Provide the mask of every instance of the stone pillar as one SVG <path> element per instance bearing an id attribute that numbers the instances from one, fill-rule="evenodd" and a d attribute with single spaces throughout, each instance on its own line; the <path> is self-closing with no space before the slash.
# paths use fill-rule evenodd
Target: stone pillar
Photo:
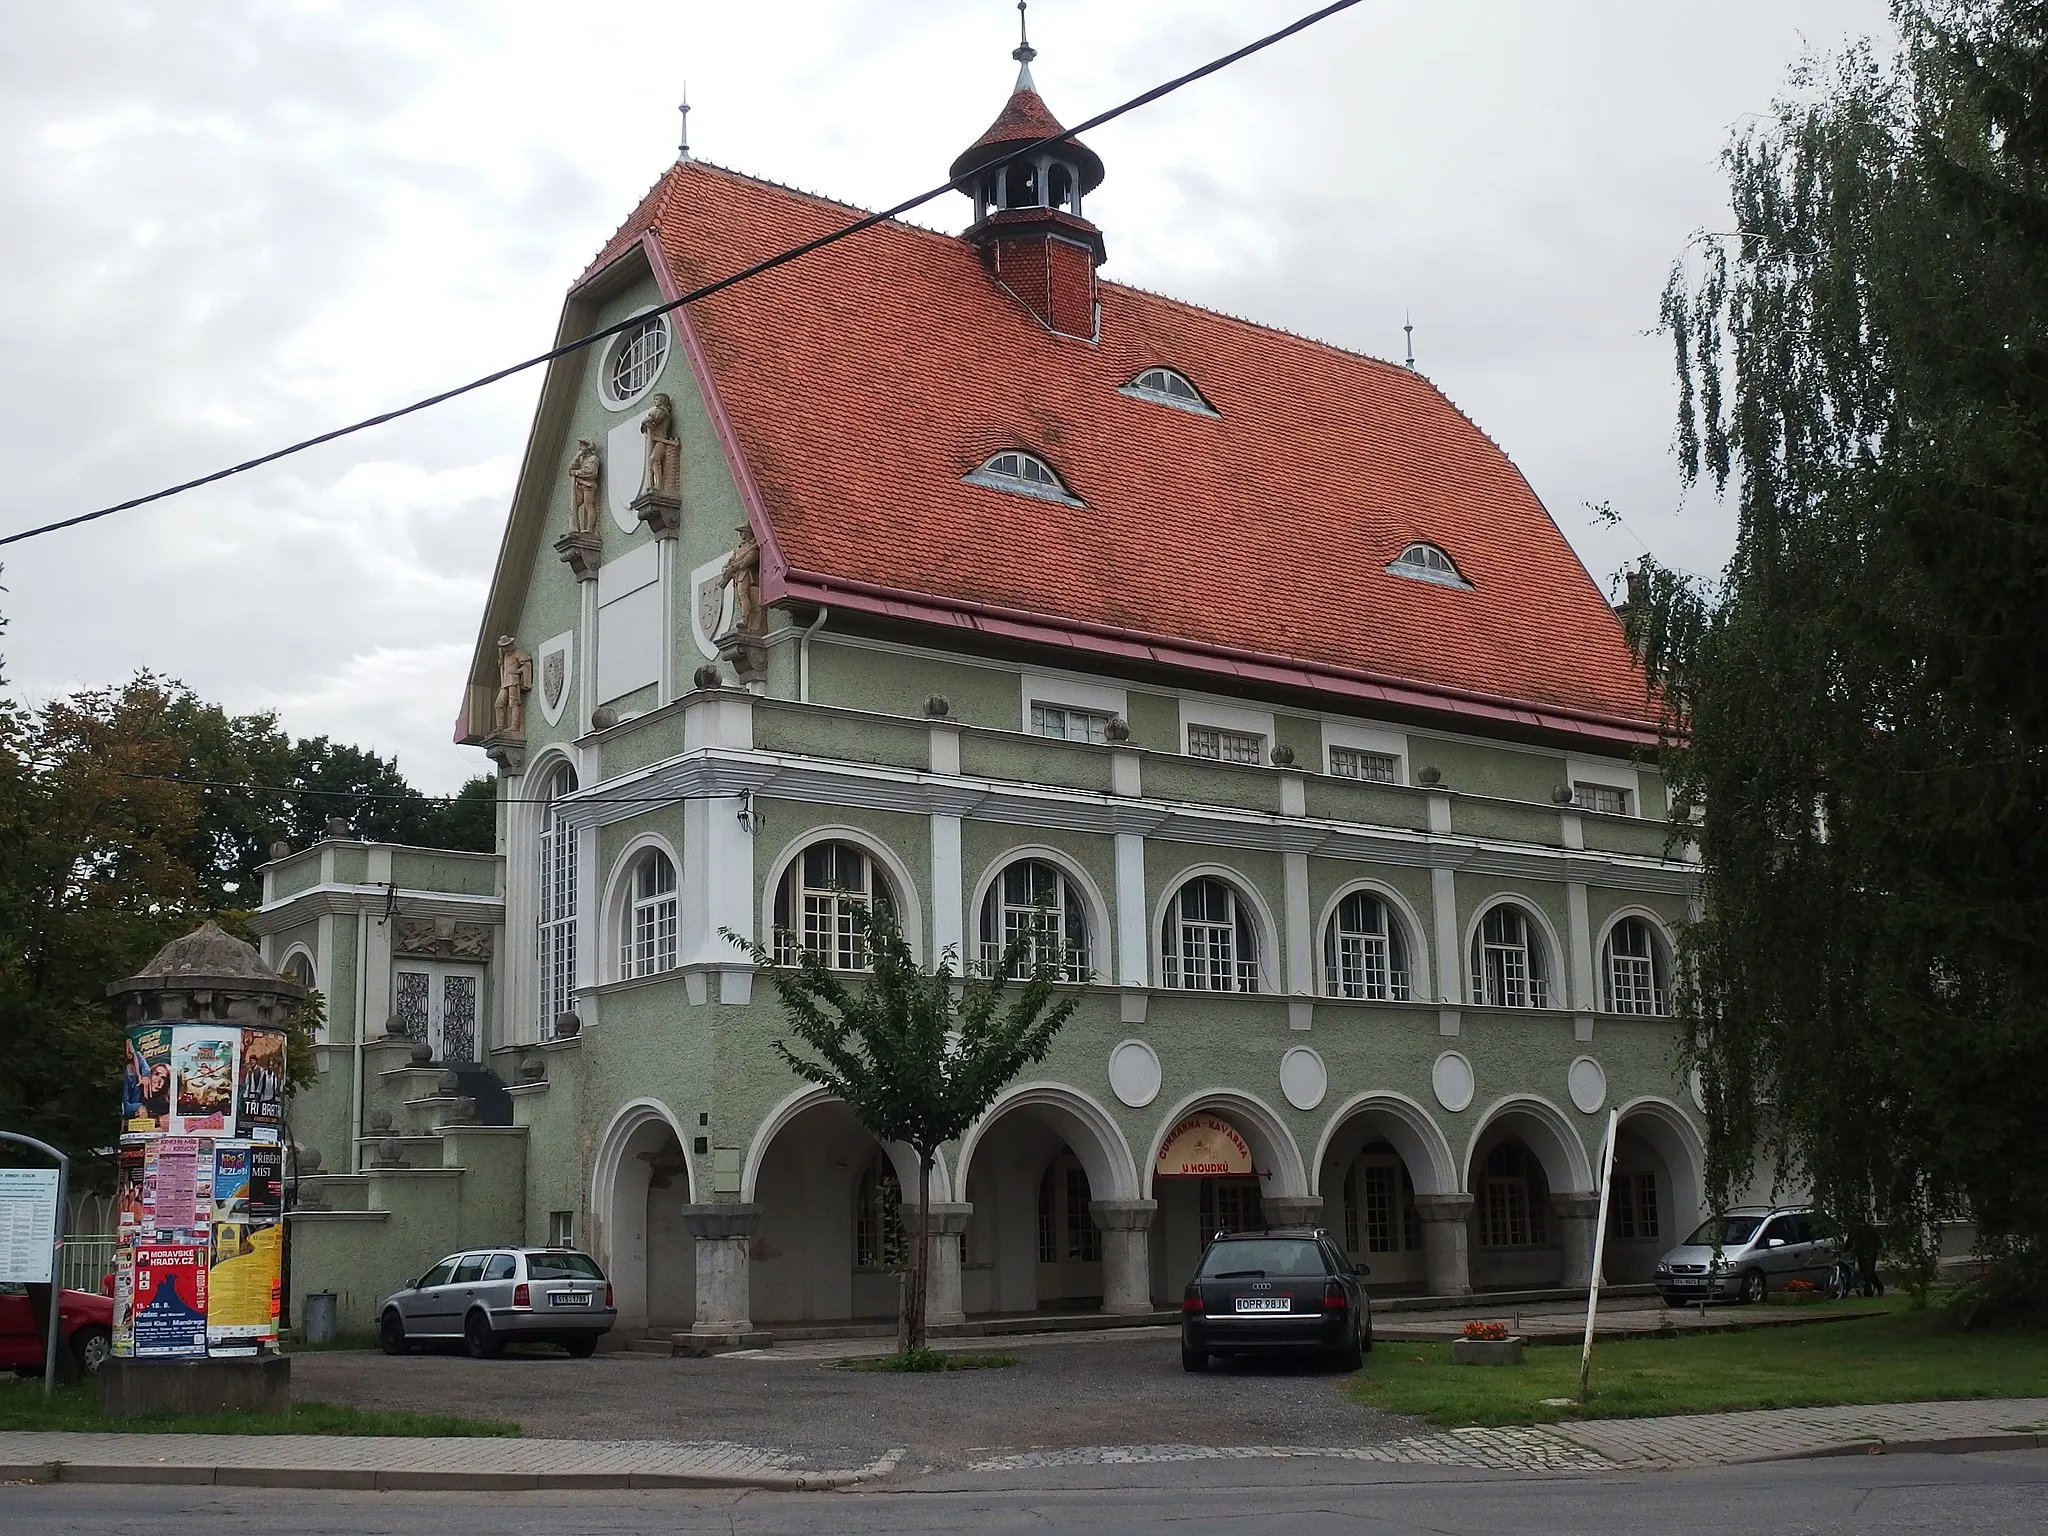
<path id="1" fill-rule="evenodd" d="M 1589 1286 L 1593 1271 L 1593 1246 L 1597 1225 L 1599 1198 L 1596 1192 L 1553 1193 L 1550 1202 L 1563 1258 L 1560 1284 L 1566 1288 L 1582 1290 Z"/>
<path id="2" fill-rule="evenodd" d="M 1155 1200 L 1091 1200 L 1090 1214 L 1101 1235 L 1104 1294 L 1101 1309 L 1106 1314 L 1134 1315 L 1152 1312 L 1149 1231 L 1158 1207 Z"/>
<path id="3" fill-rule="evenodd" d="M 1269 1228 L 1315 1228 L 1323 1225 L 1325 1212 L 1324 1201 L 1320 1196 L 1262 1196 L 1261 1206 L 1266 1224 Z"/>
<path id="4" fill-rule="evenodd" d="M 1434 1296 L 1463 1296 L 1471 1294 L 1468 1249 L 1469 1233 L 1468 1222 L 1476 1204 L 1474 1196 L 1467 1194 L 1417 1194 L 1414 1202 L 1423 1225 L 1425 1293 Z"/>
<path id="5" fill-rule="evenodd" d="M 686 1204 L 681 1207 L 682 1221 L 695 1241 L 696 1271 L 696 1319 L 690 1338 L 701 1352 L 742 1346 L 755 1333 L 750 1314 L 750 1245 L 762 1219 L 763 1209 L 759 1204 Z"/>
<path id="6" fill-rule="evenodd" d="M 956 1327 L 965 1321 L 962 1299 L 961 1262 L 961 1242 L 974 1208 L 970 1203 L 934 1203 L 930 1207 L 928 1287 L 926 1305 L 926 1328 Z M 915 1217 L 915 1207 L 905 1212 L 906 1216 Z"/>

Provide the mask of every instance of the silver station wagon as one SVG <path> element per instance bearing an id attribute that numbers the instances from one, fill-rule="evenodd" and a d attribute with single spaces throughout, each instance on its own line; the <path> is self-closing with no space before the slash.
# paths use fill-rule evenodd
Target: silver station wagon
<path id="1" fill-rule="evenodd" d="M 379 1338 L 385 1354 L 402 1355 L 417 1346 L 461 1342 L 473 1358 L 494 1358 L 508 1342 L 557 1342 L 579 1359 L 595 1353 L 600 1338 L 617 1323 L 612 1289 L 598 1265 L 586 1254 L 565 1248 L 521 1248 L 476 1249 L 446 1256 L 409 1285 L 388 1296 L 379 1308 Z"/>
<path id="2" fill-rule="evenodd" d="M 1822 1288 L 1843 1249 L 1839 1231 L 1825 1215 L 1808 1207 L 1743 1206 L 1708 1219 L 1681 1244 L 1665 1254 L 1655 1266 L 1655 1284 L 1669 1303 L 1728 1298 L 1753 1303 L 1797 1280 Z"/>

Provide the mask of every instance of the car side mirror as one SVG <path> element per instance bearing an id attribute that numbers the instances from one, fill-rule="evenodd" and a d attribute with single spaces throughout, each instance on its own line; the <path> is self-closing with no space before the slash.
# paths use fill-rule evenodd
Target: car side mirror
<path id="1" fill-rule="evenodd" d="M 1773 1249 L 1780 1248 L 1786 1245 L 1786 1239 L 1774 1237 L 1767 1240 L 1767 1247 Z"/>
<path id="2" fill-rule="evenodd" d="M 1362 1262 L 1358 1262 L 1353 1265 L 1353 1273 L 1358 1276 L 1362 1277 L 1370 1275 L 1370 1267 L 1368 1263 Z"/>

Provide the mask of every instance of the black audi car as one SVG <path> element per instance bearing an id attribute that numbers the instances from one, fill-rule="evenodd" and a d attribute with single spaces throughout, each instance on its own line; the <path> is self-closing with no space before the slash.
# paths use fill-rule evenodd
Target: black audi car
<path id="1" fill-rule="evenodd" d="M 1300 1233 L 1218 1234 L 1208 1244 L 1185 1291 L 1182 1312 L 1182 1364 L 1187 1371 L 1205 1371 L 1211 1357 L 1269 1351 L 1323 1352 L 1344 1370 L 1357 1370 L 1373 1344 L 1370 1302 L 1361 1280 L 1368 1266 L 1353 1266 L 1321 1230 Z"/>

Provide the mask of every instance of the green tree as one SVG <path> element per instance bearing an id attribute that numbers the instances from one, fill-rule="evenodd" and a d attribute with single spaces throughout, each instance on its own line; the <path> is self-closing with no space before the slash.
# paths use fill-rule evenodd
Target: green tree
<path id="1" fill-rule="evenodd" d="M 1723 1201 L 1741 1188 L 1758 1153 L 1927 1270 L 1934 1218 L 1966 1210 L 1996 1257 L 2006 1300 L 2048 1307 L 2048 888 L 2039 863 L 2048 796 L 2048 129 L 2048 5 L 2007 0 L 1929 0 L 1895 7 L 1903 44 L 1889 61 L 1865 47 L 1796 75 L 1797 95 L 1727 149 L 1735 232 L 1706 241 L 1703 271 L 1675 274 L 1663 302 L 1681 389 L 1678 444 L 1684 474 L 1730 494 L 1740 516 L 1736 552 L 1715 590 L 1648 563 L 1632 581 L 1627 623 L 1674 727 L 1666 767 L 1701 848 L 1705 917 L 1684 935 L 1680 1001 L 1709 1108 L 1711 1193 Z"/>
<path id="2" fill-rule="evenodd" d="M 860 978 L 833 971 L 818 954 L 803 952 L 794 966 L 776 965 L 768 949 L 725 934 L 767 969 L 799 1048 L 777 1039 L 774 1049 L 799 1076 L 834 1093 L 877 1140 L 909 1146 L 919 1161 L 917 1201 L 911 1213 L 912 1276 L 906 1301 L 908 1349 L 924 1348 L 931 1242 L 928 1227 L 931 1170 L 939 1148 L 962 1135 L 1025 1066 L 1041 1060 L 1078 1005 L 1081 993 L 1057 991 L 1069 960 L 1042 921 L 1017 931 L 987 975 L 956 976 L 954 955 L 949 949 L 930 972 L 918 966 L 890 908 L 847 900 L 871 969 Z M 1008 998 L 1008 977 L 1027 972 L 1017 996 Z"/>

